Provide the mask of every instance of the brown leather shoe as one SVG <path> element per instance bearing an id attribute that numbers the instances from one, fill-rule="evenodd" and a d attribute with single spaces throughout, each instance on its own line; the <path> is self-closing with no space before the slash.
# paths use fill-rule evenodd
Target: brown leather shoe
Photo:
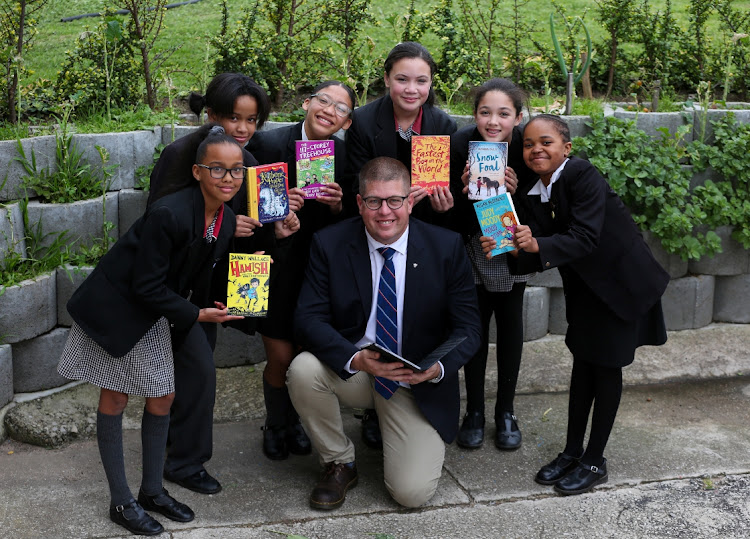
<path id="1" fill-rule="evenodd" d="M 324 510 L 331 510 L 339 507 L 344 503 L 347 490 L 354 487 L 357 483 L 358 479 L 356 464 L 353 462 L 345 464 L 332 462 L 325 465 L 319 481 L 312 491 L 310 498 L 310 504 L 312 508 Z"/>

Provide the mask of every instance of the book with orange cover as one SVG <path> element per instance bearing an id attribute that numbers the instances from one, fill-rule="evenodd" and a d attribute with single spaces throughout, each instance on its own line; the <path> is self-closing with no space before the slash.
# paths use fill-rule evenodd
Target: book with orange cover
<path id="1" fill-rule="evenodd" d="M 412 186 L 422 186 L 431 195 L 435 187 L 442 186 L 449 187 L 450 159 L 450 136 L 424 136 L 414 135 L 411 139 L 411 159 Z"/>

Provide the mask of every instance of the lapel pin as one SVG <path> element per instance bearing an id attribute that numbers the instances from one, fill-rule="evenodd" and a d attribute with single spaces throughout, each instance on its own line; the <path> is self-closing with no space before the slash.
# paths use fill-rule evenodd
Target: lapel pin
<path id="1" fill-rule="evenodd" d="M 417 263 L 413 263 L 413 267 L 415 268 L 419 265 Z"/>

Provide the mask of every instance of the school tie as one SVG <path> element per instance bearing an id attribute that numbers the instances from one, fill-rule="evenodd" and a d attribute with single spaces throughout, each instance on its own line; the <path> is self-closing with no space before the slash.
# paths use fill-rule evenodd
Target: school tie
<path id="1" fill-rule="evenodd" d="M 376 343 L 398 354 L 397 299 L 395 273 L 393 258 L 395 250 L 389 247 L 382 247 L 377 250 L 384 258 L 384 263 L 380 276 L 377 301 L 376 326 Z M 400 385 L 396 382 L 382 377 L 375 377 L 375 388 L 385 399 L 389 399 Z"/>

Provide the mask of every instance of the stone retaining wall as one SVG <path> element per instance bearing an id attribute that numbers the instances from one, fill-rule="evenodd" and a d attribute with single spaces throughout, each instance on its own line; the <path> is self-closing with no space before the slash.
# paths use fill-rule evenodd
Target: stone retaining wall
<path id="1" fill-rule="evenodd" d="M 70 296 L 89 270 L 61 268 L 55 272 L 5 289 L 0 298 L 0 335 L 4 344 L 0 345 L 0 409 L 10 401 L 15 393 L 38 391 L 66 384 L 54 369 L 71 322 L 64 307 Z M 658 258 L 673 278 L 663 299 L 667 328 L 671 331 L 702 328 L 714 322 L 750 324 L 750 252 L 732 241 L 730 228 L 716 231 L 722 239 L 723 253 L 713 258 L 688 263 L 661 251 L 658 242 L 645 235 Z M 89 155 L 95 143 L 108 148 L 112 161 L 121 163 L 107 199 L 107 220 L 112 221 L 121 236 L 144 211 L 147 194 L 134 189 L 134 169 L 151 161 L 155 144 L 172 142 L 172 128 L 165 127 L 149 131 L 99 135 L 75 135 L 75 139 Z M 566 329 L 562 283 L 557 269 L 536 275 L 530 280 L 524 298 L 524 341 L 543 342 L 545 335 L 563 335 Z M 265 359 L 260 336 L 249 337 L 233 329 L 221 328 L 215 357 L 216 365 L 222 367 L 257 363 Z M 0 261 L 10 247 L 22 253 L 23 226 L 18 204 L 10 204 L 0 208 Z M 17 199 L 21 173 L 20 165 L 12 160 L 16 153 L 16 142 L 0 141 L 0 179 L 8 175 L 8 181 L 0 191 L 0 202 Z M 97 199 L 98 211 L 91 217 L 78 216 L 63 226 L 86 239 L 101 231 L 101 199 Z M 20 141 L 29 156 L 33 147 L 40 167 L 51 163 L 54 155 L 54 137 L 48 136 Z M 683 114 L 668 116 L 650 113 L 638 115 L 638 126 L 647 131 L 661 125 L 672 128 L 684 121 Z M 587 117 L 567 117 L 574 135 L 585 135 Z M 724 370 L 705 369 L 701 374 L 708 376 L 733 374 Z M 183 136 L 196 128 L 177 126 L 174 137 Z M 738 118 L 745 122 L 750 121 L 750 111 L 736 111 Z M 734 371 L 748 372 L 750 365 L 739 364 Z M 270 129 L 288 124 L 269 122 L 265 128 Z M 491 341 L 497 341 L 494 322 L 491 327 Z M 471 122 L 471 117 L 458 118 L 462 126 Z"/>

